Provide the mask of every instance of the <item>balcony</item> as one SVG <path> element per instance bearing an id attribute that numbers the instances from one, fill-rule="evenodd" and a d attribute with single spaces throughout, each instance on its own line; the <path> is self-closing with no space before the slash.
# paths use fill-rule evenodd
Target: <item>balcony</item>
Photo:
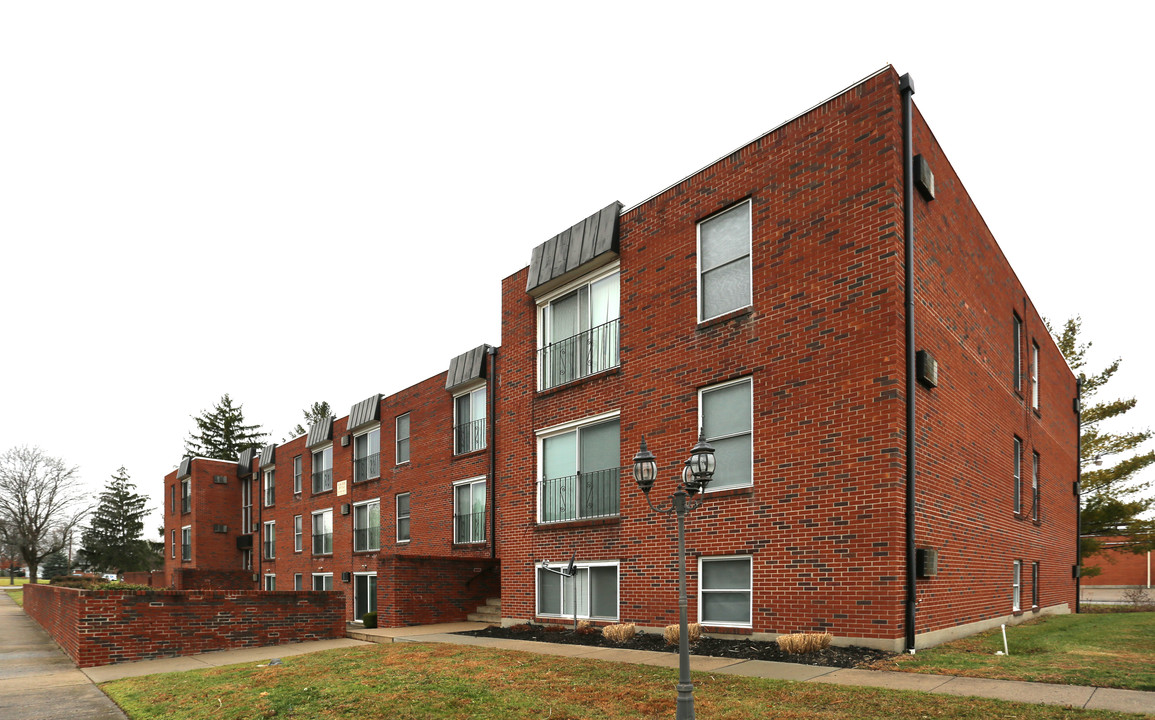
<path id="1" fill-rule="evenodd" d="M 541 390 L 545 390 L 616 367 L 620 364 L 619 350 L 620 328 L 620 319 L 615 319 L 539 349 L 539 366 Z"/>
<path id="2" fill-rule="evenodd" d="M 485 541 L 485 509 L 477 512 L 454 515 L 454 543 L 459 544 L 480 543 Z"/>
<path id="3" fill-rule="evenodd" d="M 618 516 L 620 511 L 620 484 L 621 468 L 610 468 L 566 477 L 543 479 L 538 482 L 538 492 L 540 511 L 540 522 L 545 523 L 564 522 L 587 519 Z"/>
<path id="4" fill-rule="evenodd" d="M 354 482 L 362 482 L 380 477 L 380 453 L 375 453 L 365 457 L 354 459 Z"/>
<path id="5" fill-rule="evenodd" d="M 380 525 L 361 528 L 354 528 L 354 551 L 375 551 L 380 549 Z"/>
<path id="6" fill-rule="evenodd" d="M 486 418 L 482 418 L 454 426 L 454 454 L 459 455 L 486 448 Z"/>
<path id="7" fill-rule="evenodd" d="M 327 491 L 332 489 L 332 468 L 318 471 L 312 472 L 312 492 L 317 493 Z"/>
<path id="8" fill-rule="evenodd" d="M 329 554 L 333 553 L 333 536 L 331 532 L 329 533 L 314 533 L 312 536 L 312 551 L 314 555 Z"/>

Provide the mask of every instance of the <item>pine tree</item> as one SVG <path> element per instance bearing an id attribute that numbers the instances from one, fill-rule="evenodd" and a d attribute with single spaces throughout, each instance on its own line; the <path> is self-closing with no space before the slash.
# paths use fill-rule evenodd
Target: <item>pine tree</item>
<path id="1" fill-rule="evenodd" d="M 53 578 L 67 575 L 70 571 L 67 555 L 62 551 L 57 551 L 44 559 L 42 566 L 43 573 L 46 578 Z"/>
<path id="2" fill-rule="evenodd" d="M 1122 358 L 1117 358 L 1101 371 L 1088 375 L 1080 371 L 1086 366 L 1085 354 L 1093 344 L 1079 342 L 1082 321 L 1080 316 L 1068 320 L 1058 334 L 1047 324 L 1058 346 L 1071 368 L 1082 380 L 1082 425 L 1080 430 L 1082 507 L 1080 515 L 1082 535 L 1081 547 L 1084 558 L 1099 551 L 1102 543 L 1096 537 L 1113 536 L 1124 543 L 1118 548 L 1137 553 L 1155 549 L 1155 520 L 1141 517 L 1155 508 L 1155 497 L 1150 494 L 1153 482 L 1136 478 L 1140 471 L 1155 462 L 1155 451 L 1139 452 L 1152 435 L 1149 429 L 1127 432 L 1110 432 L 1105 426 L 1107 421 L 1121 416 L 1136 406 L 1137 398 L 1094 401 L 1096 395 L 1118 370 Z M 1084 576 L 1098 575 L 1099 567 L 1083 568 Z"/>
<path id="3" fill-rule="evenodd" d="M 290 432 L 288 439 L 291 439 L 306 434 L 310 426 L 318 421 L 332 417 L 332 413 L 330 405 L 326 400 L 319 402 L 314 402 L 310 407 L 303 410 L 304 424 L 298 423 Z"/>
<path id="4" fill-rule="evenodd" d="M 87 562 L 98 571 L 109 572 L 137 571 L 149 569 L 152 552 L 148 543 L 143 537 L 147 498 L 134 492 L 136 486 L 131 481 L 125 468 L 121 467 L 109 481 L 101 495 L 89 527 L 82 534 L 82 553 Z"/>
<path id="5" fill-rule="evenodd" d="M 242 405 L 235 405 L 227 392 L 211 411 L 206 411 L 194 419 L 198 428 L 188 436 L 185 443 L 186 456 L 203 457 L 224 460 L 236 460 L 241 452 L 247 449 L 261 447 L 267 434 L 262 432 L 259 425 L 245 425 Z"/>

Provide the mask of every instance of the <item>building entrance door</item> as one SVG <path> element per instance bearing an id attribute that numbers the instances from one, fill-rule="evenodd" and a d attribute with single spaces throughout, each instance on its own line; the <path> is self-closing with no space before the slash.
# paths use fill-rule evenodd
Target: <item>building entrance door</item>
<path id="1" fill-rule="evenodd" d="M 361 621 L 365 613 L 377 611 L 377 578 L 375 573 L 366 573 L 354 575 L 354 621 Z"/>

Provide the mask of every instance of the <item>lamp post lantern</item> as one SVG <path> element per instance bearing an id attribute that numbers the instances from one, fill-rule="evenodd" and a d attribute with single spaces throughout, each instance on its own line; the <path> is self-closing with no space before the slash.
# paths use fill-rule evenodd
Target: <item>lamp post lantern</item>
<path id="1" fill-rule="evenodd" d="M 705 497 L 694 498 L 699 493 L 705 491 L 714 474 L 716 463 L 713 447 L 705 441 L 704 431 L 700 431 L 698 443 L 692 448 L 690 457 L 684 461 L 681 476 L 669 502 L 655 506 L 649 497 L 657 476 L 657 460 L 647 447 L 643 436 L 640 449 L 633 459 L 633 476 L 651 509 L 658 513 L 676 516 L 678 533 L 679 611 L 679 675 L 676 720 L 693 720 L 695 716 L 693 689 L 690 673 L 687 611 L 688 607 L 686 583 L 685 538 L 685 517 L 687 513 L 701 506 Z"/>

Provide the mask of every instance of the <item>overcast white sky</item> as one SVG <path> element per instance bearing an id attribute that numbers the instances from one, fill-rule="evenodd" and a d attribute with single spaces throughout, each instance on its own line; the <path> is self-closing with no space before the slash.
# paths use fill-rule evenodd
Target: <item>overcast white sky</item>
<path id="1" fill-rule="evenodd" d="M 1081 313 L 1096 367 L 1119 355 L 1125 364 L 1108 390 L 1141 398 L 1125 426 L 1155 426 L 1155 380 L 1151 372 L 1151 171 L 1153 167 L 1151 11 L 1128 5 L 989 3 L 739 3 L 613 3 L 149 2 L 41 2 L 0 4 L 0 309 L 5 341 L 0 358 L 0 450 L 31 443 L 78 466 L 95 494 L 121 464 L 159 508 L 162 477 L 179 462 L 192 417 L 228 392 L 279 441 L 314 400 L 329 400 L 338 415 L 373 392 L 392 393 L 446 369 L 451 357 L 482 343 L 500 344 L 500 280 L 528 264 L 531 248 L 616 199 L 631 206 L 886 65 L 913 76 L 919 106 L 1038 308 L 1053 320 Z"/>

